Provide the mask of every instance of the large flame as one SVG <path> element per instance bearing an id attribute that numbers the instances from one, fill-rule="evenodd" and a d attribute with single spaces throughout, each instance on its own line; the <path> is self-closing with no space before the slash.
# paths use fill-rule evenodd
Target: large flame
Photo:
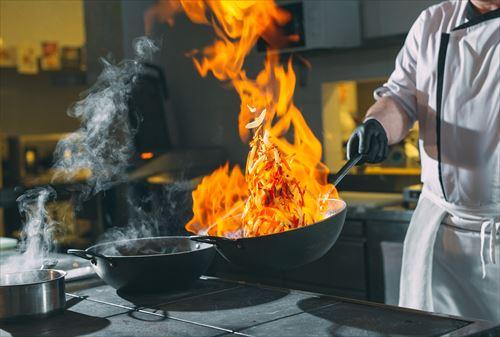
<path id="1" fill-rule="evenodd" d="M 322 147 L 293 101 L 296 78 L 290 58 L 286 67 L 279 63 L 279 54 L 268 51 L 264 66 L 255 79 L 249 78 L 243 68 L 245 59 L 260 37 L 274 48 L 295 37 L 284 37 L 279 27 L 290 20 L 290 14 L 276 6 L 273 0 L 218 1 L 180 0 L 180 6 L 160 2 L 156 11 L 147 15 L 163 17 L 165 21 L 172 22 L 172 12 L 181 8 L 194 23 L 212 25 L 216 36 L 215 42 L 193 57 L 194 64 L 201 76 L 205 77 L 210 73 L 221 81 L 230 81 L 240 97 L 239 132 L 242 141 L 248 141 L 250 137 L 249 123 L 255 122 L 262 110 L 266 110 L 265 117 L 253 138 L 244 177 L 238 166 L 230 170 L 227 164 L 204 179 L 193 193 L 193 217 L 186 227 L 190 232 L 222 236 L 258 236 L 282 231 L 316 222 L 324 216 L 321 199 L 338 197 L 334 186 L 327 183 L 328 168 L 321 162 Z M 260 152 L 260 168 L 251 170 L 249 166 L 255 166 L 255 152 Z"/>

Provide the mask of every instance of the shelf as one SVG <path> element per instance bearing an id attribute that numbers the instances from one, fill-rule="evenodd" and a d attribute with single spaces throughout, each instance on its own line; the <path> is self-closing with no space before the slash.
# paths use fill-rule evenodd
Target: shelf
<path id="1" fill-rule="evenodd" d="M 369 175 L 416 175 L 420 175 L 421 171 L 421 169 L 417 167 L 418 168 L 409 168 L 389 167 L 385 167 L 369 166 L 367 167 L 366 167 L 362 174 Z"/>

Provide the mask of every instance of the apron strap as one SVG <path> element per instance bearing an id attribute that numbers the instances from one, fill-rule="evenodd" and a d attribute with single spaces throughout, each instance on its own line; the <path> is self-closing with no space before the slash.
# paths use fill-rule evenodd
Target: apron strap
<path id="1" fill-rule="evenodd" d="M 485 245 L 485 240 L 486 228 L 490 227 L 489 252 L 489 262 L 495 264 L 496 262 L 495 256 L 496 244 L 496 238 L 497 232 L 500 227 L 500 222 L 495 222 L 494 218 L 483 222 L 481 226 L 480 236 L 481 244 L 481 256 L 482 276 L 483 280 L 486 276 L 486 272 Z"/>

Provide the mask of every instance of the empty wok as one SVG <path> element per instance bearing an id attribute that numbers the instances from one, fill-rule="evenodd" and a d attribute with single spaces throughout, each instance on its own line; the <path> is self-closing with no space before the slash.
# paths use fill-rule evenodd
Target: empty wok
<path id="1" fill-rule="evenodd" d="M 329 251 L 340 235 L 346 216 L 347 206 L 344 201 L 337 199 L 331 199 L 329 207 L 333 214 L 319 222 L 303 227 L 265 236 L 232 239 L 216 236 L 190 236 L 192 240 L 215 245 L 218 252 L 228 261 L 236 265 L 252 269 L 289 270 L 317 260 Z M 339 171 L 334 180 L 334 186 L 338 184 L 353 166 L 361 160 L 362 156 L 358 155 L 347 162 Z"/>
<path id="2" fill-rule="evenodd" d="M 106 283 L 118 290 L 125 292 L 154 292 L 186 288 L 208 269 L 215 253 L 213 245 L 209 244 L 193 242 L 186 237 L 152 237 L 104 243 L 95 245 L 83 250 L 69 249 L 68 253 L 90 260 L 95 271 Z"/>

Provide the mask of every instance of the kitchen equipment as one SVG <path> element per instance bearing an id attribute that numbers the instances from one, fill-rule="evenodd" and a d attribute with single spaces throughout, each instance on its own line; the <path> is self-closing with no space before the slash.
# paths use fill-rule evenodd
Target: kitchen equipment
<path id="1" fill-rule="evenodd" d="M 287 270 L 301 266 L 316 260 L 325 254 L 335 243 L 343 227 L 346 215 L 346 202 L 332 199 L 329 204 L 333 214 L 320 222 L 303 227 L 265 236 L 234 239 L 215 236 L 190 236 L 191 240 L 215 245 L 218 252 L 228 261 L 237 265 L 253 269 L 262 269 Z M 334 180 L 334 186 L 338 184 L 352 167 L 361 160 L 362 155 L 358 155 L 348 161 L 339 171 Z"/>
<path id="2" fill-rule="evenodd" d="M 0 336 L 85 336 L 89 337 L 110 336 L 263 336 L 359 336 L 369 337 L 392 336 L 421 336 L 490 337 L 500 335 L 499 323 L 436 314 L 381 304 L 335 297 L 315 292 L 304 292 L 285 285 L 278 287 L 202 277 L 188 290 L 151 295 L 123 296 L 108 285 L 90 286 L 75 293 L 71 291 L 67 294 L 73 305 L 62 315 L 29 324 L 0 325 Z"/>
<path id="3" fill-rule="evenodd" d="M 0 274 L 0 321 L 7 321 L 37 317 L 42 317 L 63 311 L 66 303 L 65 292 L 65 272 L 60 270 L 50 269 L 41 269 L 20 272 Z M 49 265 L 44 264 L 43 268 Z"/>
<path id="4" fill-rule="evenodd" d="M 363 155 L 359 154 L 358 155 L 348 160 L 341 168 L 336 174 L 333 183 L 336 187 L 347 174 L 363 157 Z"/>
<path id="5" fill-rule="evenodd" d="M 58 263 L 59 261 L 56 259 L 46 259 L 43 263 L 39 270 L 50 269 L 54 269 L 54 268 Z"/>
<path id="6" fill-rule="evenodd" d="M 14 238 L 0 237 L 0 251 L 4 250 L 8 250 L 15 249 L 17 246 L 17 239 Z"/>
<path id="7" fill-rule="evenodd" d="M 407 203 L 408 204 L 410 203 L 414 203 L 418 202 L 422 189 L 423 184 L 414 184 L 416 185 L 411 185 L 404 188 L 403 191 L 403 202 Z"/>
<path id="8" fill-rule="evenodd" d="M 163 70 L 159 66 L 147 63 L 141 63 L 140 72 L 134 77 L 134 82 L 128 103 L 128 111 L 130 127 L 135 130 L 133 140 L 135 153 L 132 159 L 132 165 L 140 166 L 145 162 L 171 150 L 176 142 L 172 137 L 172 126 L 175 130 L 175 125 L 171 125 L 174 121 L 169 119 L 172 115 L 169 110 L 167 115 L 166 103 L 169 95 Z"/>
<path id="9" fill-rule="evenodd" d="M 106 283 L 119 290 L 126 292 L 152 292 L 182 288 L 186 288 L 208 269 L 215 254 L 214 247 L 210 244 L 193 242 L 187 237 L 168 236 L 134 239 L 98 244 L 83 250 L 69 249 L 68 253 L 90 260 L 95 271 Z"/>

